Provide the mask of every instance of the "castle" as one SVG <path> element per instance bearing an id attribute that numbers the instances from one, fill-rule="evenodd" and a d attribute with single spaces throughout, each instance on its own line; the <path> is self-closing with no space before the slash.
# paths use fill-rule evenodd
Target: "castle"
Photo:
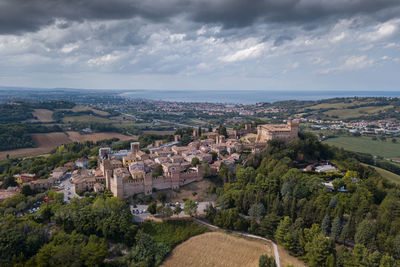
<path id="1" fill-rule="evenodd" d="M 266 124 L 257 126 L 257 135 L 256 142 L 261 143 L 263 143 L 273 139 L 277 139 L 282 140 L 285 142 L 289 142 L 298 138 L 299 124 L 300 123 L 296 120 L 289 120 L 288 119 L 287 124 Z"/>
<path id="2" fill-rule="evenodd" d="M 288 142 L 298 138 L 298 121 L 288 121 L 287 124 L 276 125 L 272 124 L 261 125 L 257 126 L 257 137 L 254 143 L 242 144 L 237 137 L 249 133 L 255 133 L 256 129 L 249 124 L 243 129 L 230 134 L 230 138 L 220 135 L 216 132 L 201 133 L 204 138 L 197 139 L 186 146 L 177 146 L 179 138 L 175 137 L 175 141 L 167 144 L 157 143 L 157 147 L 150 147 L 148 154 L 142 151 L 138 142 L 131 143 L 129 150 L 112 151 L 110 147 L 99 148 L 98 165 L 98 170 L 90 170 L 80 169 L 73 172 L 72 179 L 76 190 L 91 190 L 100 191 L 106 188 L 111 191 L 114 196 L 123 199 L 133 195 L 143 193 L 150 196 L 155 190 L 170 189 L 177 189 L 184 185 L 203 179 L 204 175 L 202 164 L 192 166 L 192 161 L 195 157 L 201 162 L 209 164 L 209 172 L 216 174 L 222 163 L 233 164 L 241 159 L 241 150 L 251 149 L 254 154 L 265 149 L 268 140 L 279 139 Z"/>
<path id="3" fill-rule="evenodd" d="M 191 154 L 185 153 L 187 150 L 194 149 L 194 147 L 187 147 L 183 150 L 175 146 L 163 146 L 156 150 L 152 150 L 149 155 L 139 150 L 139 142 L 131 143 L 131 150 L 114 152 L 109 148 L 101 148 L 99 151 L 99 167 L 105 178 L 105 186 L 117 197 L 123 199 L 135 194 L 142 193 L 149 196 L 154 190 L 171 189 L 178 189 L 179 187 L 195 181 L 199 181 L 203 179 L 202 166 L 192 167 L 188 160 L 192 159 Z M 204 160 L 210 161 L 212 157 L 207 157 L 200 153 L 195 155 Z M 158 172 L 154 171 L 159 168 Z M 194 151 L 189 152 L 194 153 Z"/>

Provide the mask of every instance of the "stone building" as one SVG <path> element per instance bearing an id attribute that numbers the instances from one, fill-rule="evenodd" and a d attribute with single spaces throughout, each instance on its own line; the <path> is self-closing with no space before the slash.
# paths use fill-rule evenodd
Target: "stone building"
<path id="1" fill-rule="evenodd" d="M 99 169 L 105 177 L 105 187 L 111 191 L 113 195 L 122 199 L 126 198 L 134 194 L 143 193 L 147 195 L 152 194 L 153 190 L 170 189 L 177 189 L 181 186 L 195 181 L 199 181 L 203 179 L 203 173 L 201 167 L 191 168 L 189 162 L 185 161 L 184 157 L 180 155 L 181 150 L 176 147 L 173 149 L 167 147 L 154 151 L 149 155 L 144 153 L 138 149 L 138 144 L 134 143 L 127 155 L 120 160 L 115 158 L 113 151 L 102 149 L 99 152 Z M 163 172 L 162 176 L 154 177 L 153 171 L 156 165 L 161 165 Z M 188 146 L 183 151 L 189 151 Z M 94 187 L 95 181 L 92 182 Z"/>
<path id="2" fill-rule="evenodd" d="M 283 140 L 285 142 L 289 142 L 298 138 L 299 124 L 300 123 L 296 120 L 288 120 L 286 124 L 266 124 L 257 126 L 257 135 L 256 142 L 259 143 L 265 143 L 270 140 L 275 139 Z"/>

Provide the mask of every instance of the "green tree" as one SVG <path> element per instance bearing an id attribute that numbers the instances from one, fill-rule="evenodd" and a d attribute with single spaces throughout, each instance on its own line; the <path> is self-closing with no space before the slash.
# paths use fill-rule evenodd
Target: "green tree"
<path id="1" fill-rule="evenodd" d="M 274 239 L 274 234 L 280 222 L 280 217 L 273 213 L 268 213 L 260 223 L 259 231 L 260 233 L 261 234 L 267 237 L 267 238 Z"/>
<path id="2" fill-rule="evenodd" d="M 259 257 L 259 267 L 276 267 L 276 263 L 274 258 L 272 256 L 270 257 L 266 254 L 264 254 Z"/>
<path id="3" fill-rule="evenodd" d="M 176 205 L 173 212 L 175 213 L 173 214 L 179 215 L 182 211 L 182 207 L 181 209 L 180 205 Z"/>
<path id="4" fill-rule="evenodd" d="M 395 266 L 395 262 L 392 256 L 388 255 L 389 254 L 384 254 L 381 259 L 380 262 L 379 267 L 390 267 Z"/>
<path id="5" fill-rule="evenodd" d="M 29 185 L 24 185 L 21 190 L 21 193 L 25 195 L 26 196 L 32 195 L 33 193 Z"/>
<path id="6" fill-rule="evenodd" d="M 217 160 L 218 156 L 218 155 L 215 151 L 211 151 L 210 153 L 212 156 L 212 160 L 215 161 Z"/>
<path id="7" fill-rule="evenodd" d="M 225 126 L 221 125 L 219 127 L 219 133 L 218 131 L 219 135 L 224 135 L 222 136 L 228 137 L 227 130 Z"/>
<path id="8" fill-rule="evenodd" d="M 358 225 L 357 230 L 355 236 L 355 241 L 357 244 L 361 244 L 367 247 L 372 247 L 375 242 L 375 228 L 373 224 L 367 219 L 365 219 Z"/>
<path id="9" fill-rule="evenodd" d="M 196 157 L 194 157 L 193 159 L 192 157 L 191 164 L 191 165 L 195 167 L 196 166 L 200 164 L 200 160 Z"/>
<path id="10" fill-rule="evenodd" d="M 173 212 L 170 206 L 168 205 L 164 206 L 158 206 L 157 209 L 157 213 L 161 215 L 162 219 L 163 218 L 171 217 L 173 214 Z"/>
<path id="11" fill-rule="evenodd" d="M 321 223 L 321 231 L 324 236 L 329 236 L 330 224 L 330 220 L 329 215 L 325 215 Z"/>
<path id="12" fill-rule="evenodd" d="M 330 239 L 326 237 L 321 234 L 319 234 L 314 237 L 312 241 L 306 244 L 305 248 L 306 252 L 306 258 L 309 265 L 313 267 L 322 266 L 333 266 L 333 253 L 332 255 L 333 249 L 333 243 Z"/>
<path id="13" fill-rule="evenodd" d="M 159 164 L 157 165 L 156 165 L 152 173 L 153 178 L 154 177 L 158 177 L 163 175 L 163 169 L 161 165 Z"/>
<path id="14" fill-rule="evenodd" d="M 121 265 L 128 266 L 156 266 L 160 265 L 165 256 L 169 253 L 169 249 L 165 244 L 155 242 L 152 237 L 142 232 L 138 232 L 137 237 L 136 244 L 123 258 L 125 264 Z"/>
<path id="15" fill-rule="evenodd" d="M 254 219 L 258 222 L 264 217 L 265 213 L 265 209 L 263 204 L 261 203 L 257 203 L 250 206 L 249 213 L 250 217 Z"/>
<path id="16" fill-rule="evenodd" d="M 167 196 L 165 193 L 159 193 L 157 197 L 158 200 L 164 204 L 166 202 Z"/>
<path id="17" fill-rule="evenodd" d="M 81 258 L 83 262 L 84 262 L 86 266 L 102 266 L 104 261 L 104 259 L 107 255 L 108 254 L 107 247 L 104 240 L 94 235 L 91 235 L 87 244 L 82 250 L 81 253 Z"/>
<path id="18" fill-rule="evenodd" d="M 184 210 L 185 214 L 190 215 L 188 216 L 193 216 L 197 211 L 197 207 L 198 205 L 192 200 L 189 199 L 184 202 Z"/>
<path id="19" fill-rule="evenodd" d="M 281 221 L 278 226 L 275 234 L 275 238 L 277 241 L 279 243 L 283 245 L 285 242 L 285 236 L 287 232 L 288 232 L 291 225 L 291 220 L 289 216 L 285 216 Z"/>
<path id="20" fill-rule="evenodd" d="M 147 209 L 150 213 L 154 215 L 155 214 L 156 214 L 157 205 L 156 202 L 152 201 L 154 202 L 152 202 L 148 205 Z"/>
<path id="21" fill-rule="evenodd" d="M 331 232 L 330 237 L 335 241 L 337 240 L 340 235 L 342 229 L 342 225 L 340 217 L 336 216 L 338 217 L 335 217 L 332 223 Z"/>

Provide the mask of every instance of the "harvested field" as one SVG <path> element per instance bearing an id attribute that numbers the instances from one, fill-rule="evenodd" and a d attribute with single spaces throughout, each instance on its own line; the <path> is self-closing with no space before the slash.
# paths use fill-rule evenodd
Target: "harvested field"
<path id="1" fill-rule="evenodd" d="M 36 119 L 29 120 L 32 122 L 41 122 L 45 123 L 49 122 L 53 122 L 53 117 L 52 119 L 53 111 L 46 109 L 34 109 L 34 112 L 32 112 L 32 115 L 36 117 Z"/>
<path id="2" fill-rule="evenodd" d="M 132 140 L 137 140 L 138 136 L 129 136 L 117 133 L 105 132 L 88 134 L 82 135 L 78 132 L 74 131 L 68 131 L 67 133 L 72 142 L 91 141 L 97 141 L 101 140 L 114 138 L 118 138 L 123 141 L 124 140 L 129 140 L 134 139 Z"/>
<path id="3" fill-rule="evenodd" d="M 75 106 L 75 107 L 71 109 L 67 109 L 74 112 L 91 111 L 96 114 L 102 116 L 106 116 L 111 115 L 107 112 L 99 110 L 84 106 Z"/>
<path id="4" fill-rule="evenodd" d="M 74 142 L 91 141 L 97 141 L 106 139 L 117 138 L 124 140 L 137 139 L 137 136 L 128 136 L 117 133 L 97 133 L 82 135 L 78 132 L 71 131 L 66 133 L 62 132 L 44 133 L 36 134 L 32 134 L 32 137 L 37 147 L 33 148 L 28 148 L 6 151 L 2 151 L 0 154 L 0 160 L 5 159 L 8 154 L 11 158 L 18 157 L 35 156 L 47 153 L 53 149 L 60 145 Z"/>
<path id="5" fill-rule="evenodd" d="M 161 266 L 167 267 L 184 266 L 198 267 L 213 266 L 230 266 L 228 267 L 258 266 L 259 257 L 263 254 L 273 255 L 271 244 L 258 241 L 250 240 L 219 232 L 211 232 L 196 236 L 191 238 L 175 248 Z"/>
<path id="6" fill-rule="evenodd" d="M 278 250 L 280 258 L 280 262 L 281 266 L 293 265 L 295 267 L 306 267 L 306 264 L 302 261 L 293 256 L 290 255 L 285 249 L 285 248 L 280 245 L 278 245 Z"/>

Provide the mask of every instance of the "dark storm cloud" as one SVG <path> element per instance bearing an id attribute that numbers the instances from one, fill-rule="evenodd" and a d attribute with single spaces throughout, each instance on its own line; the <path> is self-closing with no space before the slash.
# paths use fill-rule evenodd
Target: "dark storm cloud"
<path id="1" fill-rule="evenodd" d="M 361 14 L 368 14 L 379 20 L 385 20 L 398 15 L 400 1 L 396 0 L 171 0 L 81 0 L 0 0 L 0 34 L 15 34 L 39 30 L 41 27 L 51 24 L 57 19 L 68 21 L 59 27 L 68 27 L 69 21 L 98 20 L 119 20 L 137 17 L 145 18 L 151 21 L 161 21 L 179 15 L 185 16 L 189 20 L 201 23 L 210 23 L 221 24 L 226 28 L 231 28 L 248 26 L 257 21 L 270 22 L 289 22 L 306 23 L 328 18 L 346 17 Z"/>

